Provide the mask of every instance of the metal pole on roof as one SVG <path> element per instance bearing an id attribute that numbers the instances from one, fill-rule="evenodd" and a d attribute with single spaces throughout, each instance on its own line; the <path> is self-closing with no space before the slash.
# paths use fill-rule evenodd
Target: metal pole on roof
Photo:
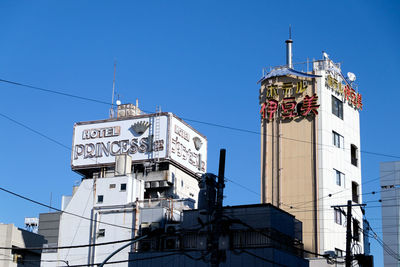
<path id="1" fill-rule="evenodd" d="M 291 24 L 289 27 L 289 39 L 285 41 L 286 45 L 286 64 L 288 68 L 293 68 L 292 57 L 292 46 L 293 40 L 291 38 Z"/>

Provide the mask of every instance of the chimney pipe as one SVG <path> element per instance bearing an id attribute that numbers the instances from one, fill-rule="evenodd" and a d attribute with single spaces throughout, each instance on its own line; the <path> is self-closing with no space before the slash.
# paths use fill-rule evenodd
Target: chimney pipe
<path id="1" fill-rule="evenodd" d="M 293 43 L 292 39 L 289 39 L 285 41 L 286 45 L 286 64 L 288 68 L 293 68 L 292 59 L 292 43 Z"/>

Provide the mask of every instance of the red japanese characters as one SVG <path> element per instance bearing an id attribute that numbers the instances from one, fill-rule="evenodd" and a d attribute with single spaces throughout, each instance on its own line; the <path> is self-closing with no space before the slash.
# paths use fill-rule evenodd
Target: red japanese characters
<path id="1" fill-rule="evenodd" d="M 277 100 L 272 99 L 268 99 L 262 106 L 260 111 L 262 119 L 266 118 L 270 121 L 273 120 L 277 111 L 280 111 L 280 117 L 283 119 L 291 119 L 297 116 L 301 116 L 305 117 L 309 115 L 318 115 L 318 109 L 320 105 L 318 103 L 318 97 L 315 93 L 311 96 L 306 95 L 300 103 L 299 101 L 300 106 L 295 100 L 295 97 L 288 97 L 283 99 L 280 105 Z"/>

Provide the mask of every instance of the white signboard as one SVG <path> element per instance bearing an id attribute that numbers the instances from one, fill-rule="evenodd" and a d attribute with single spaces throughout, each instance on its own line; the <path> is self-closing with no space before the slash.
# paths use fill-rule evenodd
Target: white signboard
<path id="1" fill-rule="evenodd" d="M 170 144 L 171 148 L 170 155 L 171 159 L 184 166 L 194 172 L 202 172 L 202 173 L 206 171 L 207 153 L 207 140 L 203 137 L 194 131 L 194 130 L 178 119 L 174 117 L 172 117 L 170 132 L 171 135 L 170 140 Z"/>
<path id="2" fill-rule="evenodd" d="M 115 156 L 123 154 L 127 154 L 132 157 L 132 161 L 160 158 L 165 158 L 167 155 L 167 139 L 168 115 L 154 117 L 143 117 L 109 122 L 89 123 L 85 123 L 75 124 L 74 133 L 72 157 L 72 168 L 79 168 L 94 165 L 111 163 L 115 163 Z"/>
<path id="3" fill-rule="evenodd" d="M 185 123 L 171 114 L 165 114 L 158 116 L 153 115 L 142 116 L 135 118 L 111 121 L 85 122 L 76 124 L 74 128 L 73 148 L 71 158 L 71 164 L 73 169 L 81 169 L 94 167 L 97 165 L 114 164 L 116 155 L 127 154 L 132 157 L 132 161 L 140 161 L 167 158 L 195 173 L 199 172 L 204 173 L 207 167 L 207 140 Z"/>

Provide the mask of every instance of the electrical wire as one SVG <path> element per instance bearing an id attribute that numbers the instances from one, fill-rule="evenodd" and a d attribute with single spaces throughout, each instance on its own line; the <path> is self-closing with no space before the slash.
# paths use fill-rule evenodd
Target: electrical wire
<path id="1" fill-rule="evenodd" d="M 242 252 L 247 254 L 264 261 L 267 262 L 274 264 L 274 266 L 277 265 L 281 266 L 288 267 L 288 265 L 284 265 L 274 261 L 267 259 L 256 254 L 246 250 L 241 250 Z"/>
<path id="2" fill-rule="evenodd" d="M 108 105 L 112 105 L 112 103 L 107 102 L 100 100 L 76 95 L 62 92 L 61 91 L 53 90 L 31 85 L 14 81 L 4 79 L 0 79 L 0 82 L 6 83 L 14 85 L 28 88 L 41 91 L 79 99 L 98 103 Z M 228 126 L 217 123 L 215 123 L 204 121 L 181 117 L 184 120 L 215 127 L 231 130 L 247 133 L 259 135 L 263 135 L 261 132 L 257 131 L 240 128 L 236 127 Z M 281 136 L 278 138 L 294 141 L 305 143 L 314 144 L 321 146 L 326 146 L 334 148 L 334 145 L 321 144 L 310 141 L 303 140 Z M 372 151 L 360 150 L 361 153 L 369 154 L 379 156 L 394 158 L 400 159 L 400 156 L 395 155 L 391 155 Z M 142 110 L 148 113 L 153 113 L 148 111 Z M 348 147 L 343 149 L 350 150 Z M 273 136 L 271 135 L 265 135 L 268 136 Z"/>
<path id="3" fill-rule="evenodd" d="M 151 259 L 162 258 L 176 255 L 183 254 L 180 252 L 174 252 L 176 253 L 172 253 L 161 255 L 153 256 L 140 258 L 127 260 L 114 261 L 105 263 L 105 265 L 110 264 L 115 264 L 122 263 L 139 261 L 143 260 L 147 260 Z M 92 263 L 94 264 L 69 265 L 71 267 L 76 267 L 93 266 L 98 266 L 102 263 Z M 183 255 L 185 255 L 184 253 Z"/>
<path id="4" fill-rule="evenodd" d="M 90 244 L 78 245 L 67 246 L 51 247 L 29 247 L 25 248 L 11 247 L 0 247 L 0 249 L 7 250 L 29 251 L 34 250 L 53 250 L 58 249 L 56 250 L 67 249 L 71 249 L 87 247 L 92 247 L 108 245 L 113 244 L 122 243 L 137 240 L 139 237 L 135 237 L 137 238 L 121 240 L 105 242 L 101 243 Z M 141 238 L 145 238 L 148 236 L 143 236 Z"/>
<path id="5" fill-rule="evenodd" d="M 228 219 L 232 222 L 235 223 L 240 224 L 248 228 L 253 231 L 257 232 L 266 237 L 272 240 L 276 241 L 280 243 L 283 241 L 275 239 L 269 235 L 264 233 L 263 231 L 256 229 L 255 228 L 239 219 L 230 217 L 225 215 L 222 216 Z M 326 258 L 328 256 L 326 255 L 320 254 L 318 253 L 303 249 L 297 247 L 293 245 L 289 245 L 293 248 L 298 250 L 309 254 Z"/>
<path id="6" fill-rule="evenodd" d="M 3 79 L 0 79 L 0 82 L 6 83 L 22 87 L 24 87 L 32 89 L 49 93 L 56 94 L 73 98 L 89 101 L 93 102 L 107 105 L 111 105 L 112 104 L 104 101 L 91 98 L 87 97 L 80 96 L 63 92 L 54 90 L 47 89 L 40 87 L 35 86 L 17 82 Z"/>
<path id="7" fill-rule="evenodd" d="M 101 221 L 89 218 L 73 213 L 65 211 L 40 202 L 24 196 L 11 191 L 6 189 L 2 187 L 0 187 L 0 190 L 12 195 L 39 205 L 62 213 L 78 217 L 86 220 L 91 221 L 95 223 L 99 223 L 107 225 L 131 230 L 131 228 L 123 226 L 105 222 L 101 222 Z"/>

